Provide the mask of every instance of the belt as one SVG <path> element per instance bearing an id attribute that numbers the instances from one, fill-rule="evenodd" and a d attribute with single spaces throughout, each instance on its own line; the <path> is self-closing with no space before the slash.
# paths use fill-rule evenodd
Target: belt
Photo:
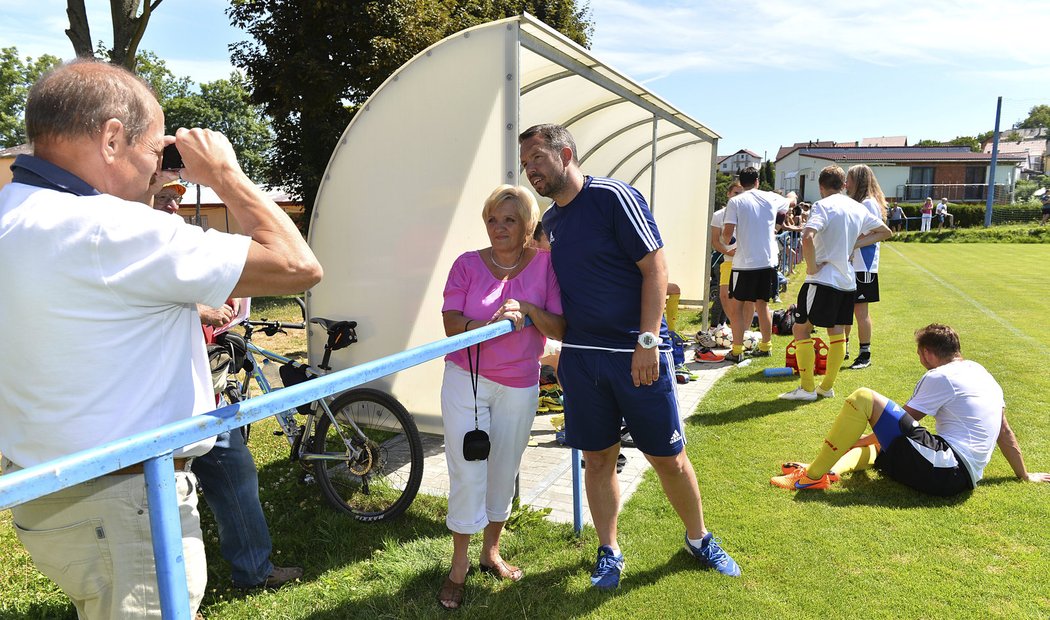
<path id="1" fill-rule="evenodd" d="M 135 475 L 144 473 L 144 463 L 137 463 L 112 472 L 105 475 Z M 192 460 L 191 458 L 174 458 L 174 467 L 176 471 L 189 471 L 189 466 Z"/>

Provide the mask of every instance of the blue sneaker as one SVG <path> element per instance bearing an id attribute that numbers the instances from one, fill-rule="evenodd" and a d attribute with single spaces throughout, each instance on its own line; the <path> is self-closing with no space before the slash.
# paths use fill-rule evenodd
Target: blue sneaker
<path id="1" fill-rule="evenodd" d="M 616 589 L 619 585 L 620 577 L 625 565 L 623 554 L 616 554 L 610 546 L 604 545 L 599 547 L 597 561 L 591 576 L 591 582 L 593 587 L 604 590 Z"/>
<path id="2" fill-rule="evenodd" d="M 735 577 L 740 576 L 741 570 L 739 566 L 721 547 L 718 540 L 713 537 L 712 533 L 708 532 L 704 537 L 699 548 L 693 547 L 690 543 L 687 534 L 685 540 L 685 546 L 689 553 L 700 561 L 705 567 L 712 568 L 724 575 Z"/>

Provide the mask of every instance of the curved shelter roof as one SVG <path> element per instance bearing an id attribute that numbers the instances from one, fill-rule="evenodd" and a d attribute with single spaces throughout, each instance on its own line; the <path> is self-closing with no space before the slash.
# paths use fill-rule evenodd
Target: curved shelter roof
<path id="1" fill-rule="evenodd" d="M 714 164 L 719 136 L 531 16 L 525 15 L 476 26 L 439 41 L 404 65 L 373 94 L 346 129 L 331 158 L 317 198 L 310 229 L 310 244 L 325 268 L 325 278 L 308 296 L 309 315 L 358 321 L 359 343 L 333 354 L 332 366 L 343 368 L 442 338 L 442 292 L 449 269 L 458 254 L 490 245 L 480 215 L 484 199 L 500 183 L 515 183 L 530 187 L 519 166 L 517 135 L 531 125 L 550 122 L 565 125 L 575 137 L 584 173 L 617 178 L 636 186 L 650 203 L 664 240 L 672 280 L 681 286 L 684 299 L 703 299 L 707 284 L 707 227 L 714 194 Z M 422 429 L 440 429 L 439 392 L 443 363 L 433 361 L 378 381 L 376 386 L 395 395 L 416 417 Z M 314 328 L 308 341 L 312 361 L 318 360 L 325 336 Z M 541 209 L 550 203 L 541 197 Z"/>

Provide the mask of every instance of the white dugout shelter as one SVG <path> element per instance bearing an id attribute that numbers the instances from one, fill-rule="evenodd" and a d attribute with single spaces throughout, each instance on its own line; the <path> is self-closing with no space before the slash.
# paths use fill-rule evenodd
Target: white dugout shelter
<path id="1" fill-rule="evenodd" d="M 520 172 L 517 135 L 536 123 L 559 123 L 573 134 L 584 174 L 615 177 L 636 186 L 649 202 L 663 237 L 672 281 L 681 285 L 683 300 L 703 300 L 708 286 L 708 225 L 714 193 L 714 168 L 718 135 L 591 56 L 589 52 L 527 14 L 474 27 L 441 40 L 405 64 L 376 91 L 349 124 L 332 156 L 318 194 L 310 229 L 309 242 L 325 269 L 325 279 L 307 295 L 309 315 L 358 321 L 359 342 L 332 355 L 332 366 L 338 370 L 444 338 L 441 312 L 443 288 L 452 263 L 459 254 L 490 245 L 480 213 L 485 199 L 499 183 L 516 183 L 532 188 Z M 413 414 L 421 430 L 436 432 L 441 428 L 439 397 L 444 362 L 439 358 L 375 382 L 374 386 L 392 394 Z M 308 340 L 311 362 L 319 361 L 326 335 L 315 325 Z M 551 201 L 540 197 L 541 211 Z"/>

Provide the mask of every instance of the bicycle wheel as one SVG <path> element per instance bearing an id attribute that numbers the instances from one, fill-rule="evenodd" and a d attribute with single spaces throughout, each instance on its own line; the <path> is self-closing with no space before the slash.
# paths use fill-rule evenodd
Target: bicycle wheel
<path id="1" fill-rule="evenodd" d="M 318 415 L 313 445 L 314 452 L 321 455 L 349 457 L 352 452 L 347 446 L 347 441 L 361 452 L 357 458 L 315 460 L 314 465 L 316 478 L 329 502 L 359 520 L 368 522 L 394 518 L 405 512 L 418 492 L 423 470 L 423 451 L 418 429 L 406 409 L 393 397 L 379 390 L 363 388 L 343 393 L 334 400 L 330 407 L 338 425 L 338 430 L 332 426 L 330 418 L 321 410 Z"/>

